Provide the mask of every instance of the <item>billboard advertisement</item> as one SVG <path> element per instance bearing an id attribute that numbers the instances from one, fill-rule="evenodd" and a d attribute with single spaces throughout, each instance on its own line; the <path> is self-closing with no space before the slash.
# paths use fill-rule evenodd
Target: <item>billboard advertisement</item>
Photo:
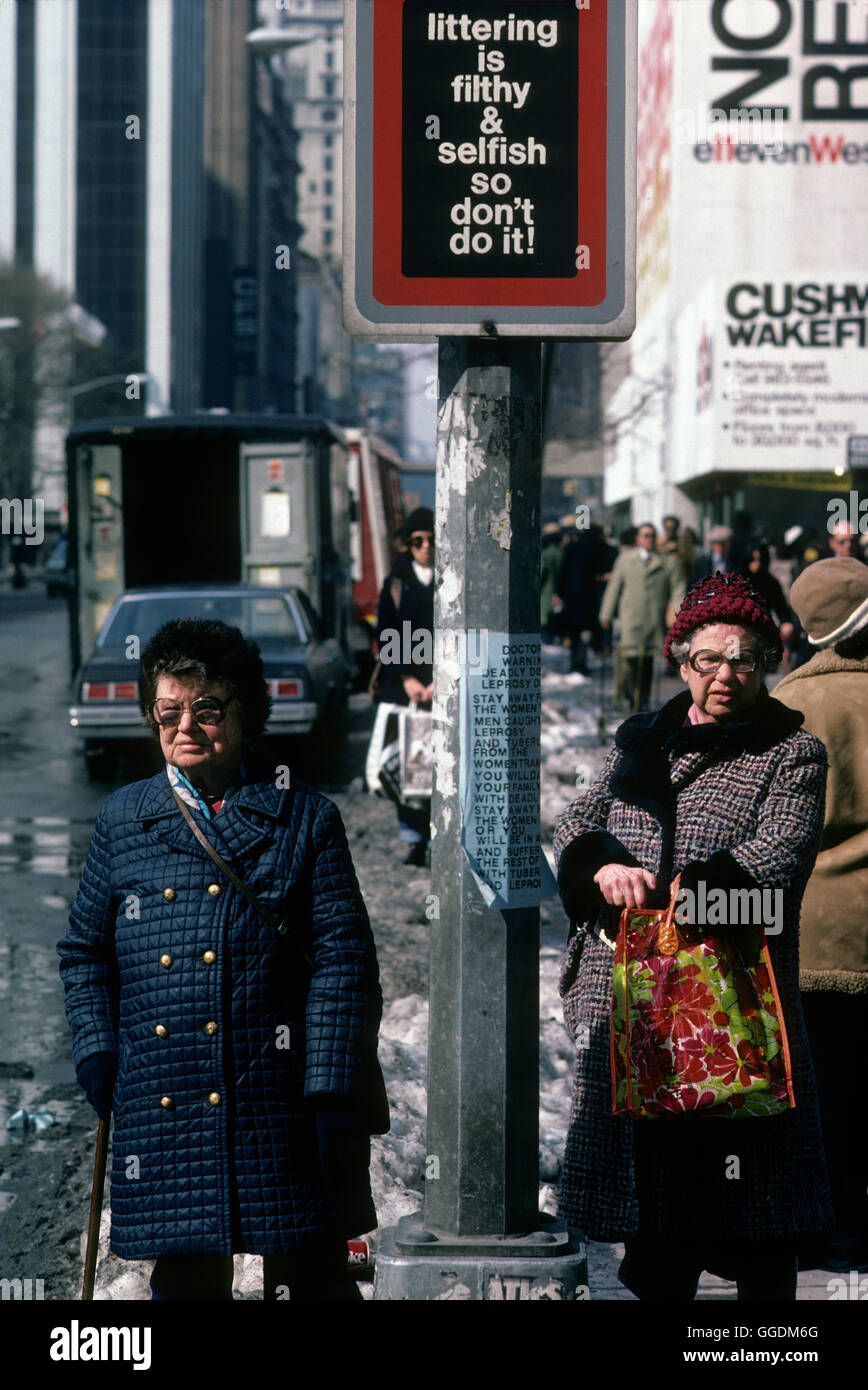
<path id="1" fill-rule="evenodd" d="M 692 481 L 728 472 L 837 479 L 847 468 L 847 439 L 868 434 L 866 323 L 866 267 L 868 263 L 868 4 L 835 0 L 640 0 L 639 182 L 638 323 L 630 348 L 632 376 L 651 404 L 634 418 L 622 405 L 628 382 L 621 385 L 609 419 L 628 414 L 629 429 L 620 431 L 607 471 L 606 500 L 627 500 L 640 484 L 648 514 L 683 508 Z M 668 277 L 653 253 L 660 195 L 667 188 Z M 673 68 L 655 61 L 671 12 Z M 643 477 L 624 467 L 634 435 Z M 669 86 L 668 114 L 656 115 Z M 656 112 L 643 134 L 643 111 Z M 667 359 L 661 366 L 661 330 Z M 693 496 L 712 496 L 703 486 Z"/>
<path id="2" fill-rule="evenodd" d="M 676 327 L 678 445 L 675 451 L 674 482 L 720 470 L 822 473 L 841 477 L 848 469 L 848 441 L 868 425 L 868 378 L 865 349 L 868 338 L 868 282 L 863 269 L 835 273 L 815 267 L 792 275 L 775 274 L 767 266 L 765 275 L 738 274 L 711 279 L 681 315 Z"/>

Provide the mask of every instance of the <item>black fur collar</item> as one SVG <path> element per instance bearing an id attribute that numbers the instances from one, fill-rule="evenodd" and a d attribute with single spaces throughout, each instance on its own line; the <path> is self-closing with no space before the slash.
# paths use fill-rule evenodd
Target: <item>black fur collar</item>
<path id="1" fill-rule="evenodd" d="M 772 747 L 801 726 L 805 716 L 775 700 L 763 686 L 748 718 L 717 724 L 684 725 L 692 700 L 689 690 L 681 693 L 657 711 L 640 713 L 626 720 L 617 731 L 614 741 L 622 753 L 622 759 L 611 780 L 612 791 L 619 800 L 642 807 L 659 819 L 666 819 L 674 796 L 670 776 L 670 753 L 680 756 L 693 752 L 733 754 L 747 750 L 760 752 Z"/>

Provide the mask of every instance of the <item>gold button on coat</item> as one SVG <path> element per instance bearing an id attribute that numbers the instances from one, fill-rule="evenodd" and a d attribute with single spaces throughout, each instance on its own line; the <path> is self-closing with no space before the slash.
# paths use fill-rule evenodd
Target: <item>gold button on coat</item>
<path id="1" fill-rule="evenodd" d="M 210 1037 L 216 1034 L 218 1030 L 218 1024 L 214 1021 L 208 1021 L 205 1026 L 205 1031 Z"/>
<path id="2" fill-rule="evenodd" d="M 220 1094 L 216 1092 L 211 1092 L 208 1098 L 209 1102 L 213 1106 L 218 1106 L 221 1102 L 221 1098 Z"/>
<path id="3" fill-rule="evenodd" d="M 173 963 L 173 959 L 171 955 L 167 954 L 163 954 L 160 958 L 160 963 L 163 967 L 168 969 Z"/>
<path id="4" fill-rule="evenodd" d="M 216 883 L 211 883 L 207 888 L 207 892 L 212 896 L 216 896 L 220 894 L 222 888 Z"/>
<path id="5" fill-rule="evenodd" d="M 205 963 L 212 964 L 216 959 L 216 953 L 212 950 L 206 950 L 203 954 L 202 958 Z"/>
<path id="6" fill-rule="evenodd" d="M 161 1038 L 164 1038 L 168 1036 L 168 1029 L 163 1024 L 157 1024 L 155 1030 L 156 1034 Z"/>
<path id="7" fill-rule="evenodd" d="M 174 1100 L 168 1096 L 163 1096 L 161 1099 L 161 1107 L 168 1109 L 173 1108 L 175 1104 Z"/>
<path id="8" fill-rule="evenodd" d="M 174 889 L 166 887 L 163 891 L 163 897 L 168 902 L 173 902 L 176 898 L 176 893 Z"/>

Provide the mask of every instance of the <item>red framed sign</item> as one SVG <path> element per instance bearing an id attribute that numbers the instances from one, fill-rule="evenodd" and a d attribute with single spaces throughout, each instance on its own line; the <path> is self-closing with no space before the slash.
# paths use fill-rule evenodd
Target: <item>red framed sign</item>
<path id="1" fill-rule="evenodd" d="M 344 324 L 352 334 L 371 339 L 429 337 L 438 335 L 628 337 L 635 323 L 635 7 L 631 0 L 494 0 L 449 7 L 424 0 L 347 0 L 345 7 Z"/>

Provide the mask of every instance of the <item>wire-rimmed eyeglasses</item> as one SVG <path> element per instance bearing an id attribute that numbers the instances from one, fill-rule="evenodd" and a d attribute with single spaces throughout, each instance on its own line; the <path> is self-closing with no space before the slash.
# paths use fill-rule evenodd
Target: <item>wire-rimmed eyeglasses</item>
<path id="1" fill-rule="evenodd" d="M 193 701 L 191 705 L 182 705 L 177 701 L 162 697 L 152 702 L 150 710 L 153 720 L 162 727 L 171 728 L 179 726 L 185 712 L 189 711 L 195 721 L 202 726 L 215 726 L 221 724 L 233 699 L 221 700 L 214 696 L 204 696 Z"/>

